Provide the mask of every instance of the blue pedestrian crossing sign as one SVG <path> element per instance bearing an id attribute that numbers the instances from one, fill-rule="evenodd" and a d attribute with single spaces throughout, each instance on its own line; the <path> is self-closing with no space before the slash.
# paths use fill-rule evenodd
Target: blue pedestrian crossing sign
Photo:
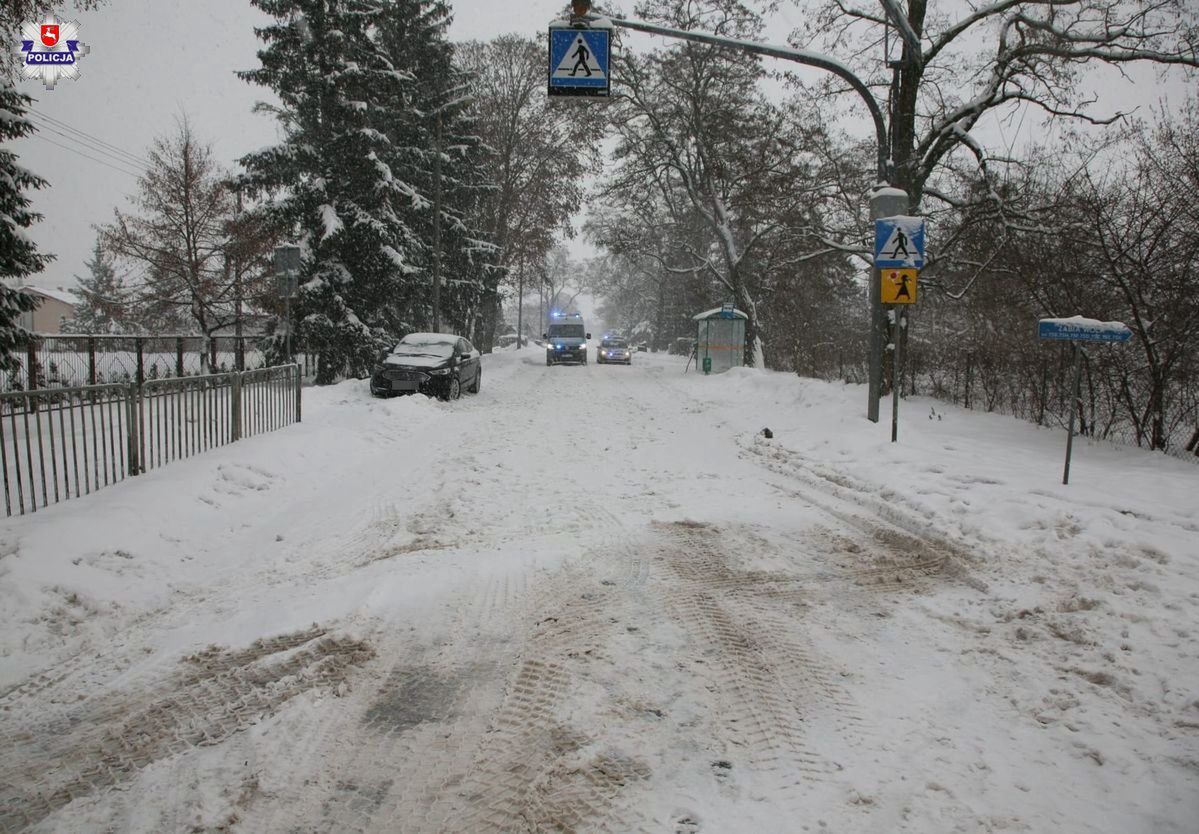
<path id="1" fill-rule="evenodd" d="M 876 220 L 876 234 L 874 256 L 874 266 L 879 269 L 912 268 L 920 269 L 924 266 L 925 256 L 924 218 L 909 216 L 895 216 Z"/>
<path id="2" fill-rule="evenodd" d="M 549 34 L 548 94 L 552 96 L 577 96 L 608 97 L 610 90 L 610 28 L 584 28 L 550 27 Z"/>

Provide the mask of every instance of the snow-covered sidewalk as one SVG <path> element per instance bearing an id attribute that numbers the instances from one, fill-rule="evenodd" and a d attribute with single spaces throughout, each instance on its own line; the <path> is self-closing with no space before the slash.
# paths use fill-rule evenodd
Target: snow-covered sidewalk
<path id="1" fill-rule="evenodd" d="M 889 426 L 865 422 L 863 390 L 745 369 L 712 378 L 682 373 L 682 358 L 636 354 L 633 367 L 547 367 L 536 349 L 485 356 L 483 393 L 448 404 L 417 398 L 371 400 L 363 381 L 305 393 L 305 423 L 191 459 L 27 518 L 8 520 L 0 531 L 0 737 L 12 740 L 0 769 L 0 831 L 134 831 L 689 832 L 1192 831 L 1199 793 L 1199 498 L 1199 466 L 1138 451 L 1076 441 L 1071 486 L 1059 484 L 1064 434 L 918 399 L 903 404 L 900 444 L 889 443 Z"/>

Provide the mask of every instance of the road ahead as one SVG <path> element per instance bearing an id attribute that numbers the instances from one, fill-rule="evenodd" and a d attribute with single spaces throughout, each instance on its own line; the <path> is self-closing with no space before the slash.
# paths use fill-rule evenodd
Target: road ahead
<path id="1" fill-rule="evenodd" d="M 482 393 L 448 404 L 412 399 L 372 401 L 360 383 L 314 393 L 305 423 L 52 510 L 9 536 L 17 555 L 55 537 L 95 593 L 54 594 L 46 567 L 44 623 L 24 626 L 23 663 L 42 672 L 0 688 L 0 831 L 487 832 L 701 832 L 1087 830 L 1109 810 L 1075 811 L 1075 800 L 1103 796 L 1103 782 L 1036 779 L 1095 758 L 1053 735 L 1016 693 L 1049 660 L 997 658 L 988 626 L 998 616 L 982 556 L 895 496 L 826 464 L 818 465 L 757 432 L 764 413 L 780 407 L 767 386 L 759 398 L 708 403 L 711 382 L 683 376 L 681 358 L 639 355 L 633 367 L 553 367 L 534 350 L 485 358 Z M 1182 770 L 1159 777 L 1174 800 L 1157 820 L 1170 831 L 1188 783 Z"/>

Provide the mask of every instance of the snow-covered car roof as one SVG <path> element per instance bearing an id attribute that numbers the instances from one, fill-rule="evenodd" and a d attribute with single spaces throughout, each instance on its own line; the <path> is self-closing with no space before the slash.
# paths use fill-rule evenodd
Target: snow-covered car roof
<path id="1" fill-rule="evenodd" d="M 400 344 L 426 344 L 444 342 L 453 344 L 457 342 L 460 337 L 452 334 L 438 333 L 412 333 L 405 336 L 401 339 Z"/>

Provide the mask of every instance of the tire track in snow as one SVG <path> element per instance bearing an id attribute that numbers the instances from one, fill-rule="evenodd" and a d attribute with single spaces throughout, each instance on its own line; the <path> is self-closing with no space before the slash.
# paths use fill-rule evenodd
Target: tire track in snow
<path id="1" fill-rule="evenodd" d="M 834 526 L 842 528 L 840 555 L 854 555 L 869 560 L 870 564 L 843 568 L 840 572 L 860 587 L 877 591 L 891 591 L 912 586 L 934 577 L 960 582 L 985 593 L 987 587 L 969 568 L 980 560 L 965 547 L 932 528 L 899 496 L 880 497 L 878 490 L 835 470 L 805 462 L 797 454 L 755 436 L 751 440 L 739 439 L 742 455 L 772 472 L 787 477 L 797 488 L 775 487 L 831 517 Z M 864 539 L 853 540 L 845 537 L 845 527 L 864 535 Z M 859 507 L 870 509 L 875 515 L 867 517 L 855 510 Z"/>
<path id="2" fill-rule="evenodd" d="M 672 580 L 661 591 L 668 612 L 699 642 L 697 649 L 720 708 L 715 724 L 730 756 L 777 783 L 778 794 L 786 805 L 800 802 L 799 783 L 790 774 L 801 773 L 805 780 L 819 780 L 841 768 L 809 745 L 803 726 L 813 710 L 832 721 L 842 734 L 855 734 L 859 720 L 853 700 L 832 681 L 825 664 L 801 639 L 802 621 L 780 609 L 779 583 L 790 579 L 761 572 L 739 572 L 730 567 L 725 552 L 730 547 L 716 527 L 687 522 L 658 525 L 657 559 Z"/>
<path id="3" fill-rule="evenodd" d="M 6 715 L 0 733 L 16 743 L 16 754 L 7 756 L 0 774 L 0 832 L 20 831 L 33 826 L 73 801 L 127 782 L 148 765 L 195 747 L 215 745 L 261 720 L 295 697 L 314 688 L 335 688 L 372 655 L 370 648 L 360 641 L 328 636 L 320 629 L 259 641 L 241 652 L 211 648 L 185 659 L 183 668 L 153 691 L 121 694 L 97 703 L 85 702 L 59 719 L 41 725 L 23 715 Z"/>
<path id="4" fill-rule="evenodd" d="M 447 834 L 464 831 L 495 834 L 523 831 L 582 831 L 626 834 L 645 831 L 639 813 L 618 801 L 627 788 L 650 777 L 649 767 L 637 758 L 600 744 L 561 713 L 574 683 L 568 659 L 605 643 L 616 626 L 609 614 L 624 589 L 612 580 L 598 586 L 569 570 L 539 592 L 538 619 L 524 643 L 521 660 L 508 685 L 504 702 L 491 723 L 472 772 L 458 791 L 463 803 L 438 831 Z"/>

